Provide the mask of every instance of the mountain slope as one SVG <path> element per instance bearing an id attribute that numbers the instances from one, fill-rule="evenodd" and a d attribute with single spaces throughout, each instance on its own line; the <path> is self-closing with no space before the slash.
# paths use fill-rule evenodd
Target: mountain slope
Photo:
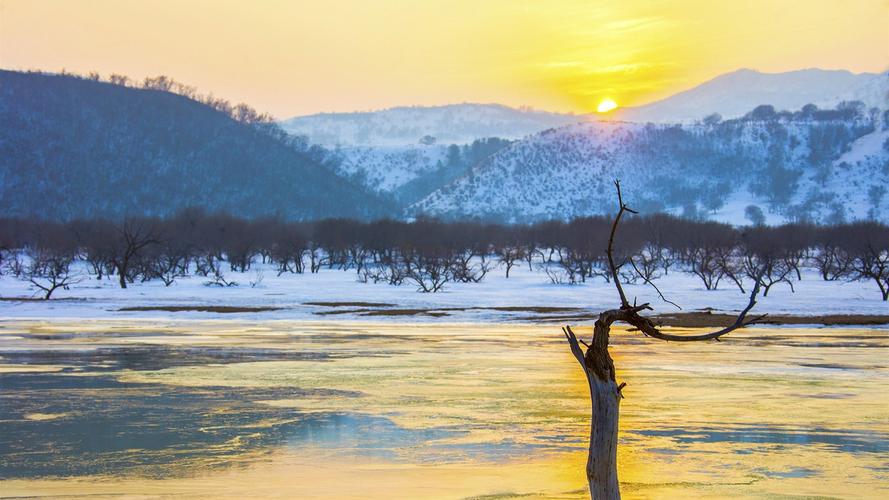
<path id="1" fill-rule="evenodd" d="M 876 74 L 870 73 L 854 74 L 848 71 L 811 69 L 778 73 L 764 73 L 748 69 L 743 69 L 721 75 L 691 89 L 647 105 L 623 109 L 614 115 L 623 121 L 646 122 L 678 122 L 698 120 L 712 113 L 719 113 L 724 118 L 738 118 L 760 104 L 769 104 L 780 110 L 797 110 L 810 103 L 823 108 L 832 108 L 842 101 L 861 100 L 868 107 L 889 108 L 889 74 Z"/>
<path id="2" fill-rule="evenodd" d="M 477 166 L 470 173 L 413 205 L 410 212 L 451 217 L 478 217 L 520 222 L 608 213 L 614 208 L 612 179 L 620 179 L 634 207 L 648 213 L 661 211 L 678 212 L 690 217 L 718 218 L 742 224 L 747 205 L 761 205 L 773 220 L 812 220 L 831 221 L 872 216 L 885 220 L 889 212 L 887 196 L 879 197 L 880 186 L 889 185 L 889 150 L 883 140 L 884 129 L 879 119 L 858 108 L 819 112 L 811 116 L 799 112 L 788 119 L 773 117 L 767 120 L 741 119 L 706 125 L 648 125 L 616 122 L 585 123 L 548 131 L 511 145 Z"/>
<path id="3" fill-rule="evenodd" d="M 347 113 L 325 113 L 293 118 L 280 122 L 281 127 L 290 134 L 307 136 L 309 142 L 329 146 L 392 146 L 417 144 L 424 136 L 432 136 L 439 144 L 467 144 L 486 137 L 498 137 L 506 139 L 518 139 L 547 129 L 580 122 L 587 119 L 582 115 L 552 113 L 525 109 L 516 109 L 496 104 L 456 104 L 430 107 L 397 107 L 379 111 Z"/>
<path id="4" fill-rule="evenodd" d="M 336 172 L 384 196 L 390 197 L 403 206 L 413 203 L 463 175 L 481 161 L 509 145 L 510 141 L 497 138 L 478 139 L 467 145 L 445 144 L 390 146 L 356 146 L 336 149 L 327 153 L 325 161 Z"/>
<path id="5" fill-rule="evenodd" d="M 192 205 L 247 216 L 279 214 L 294 219 L 340 216 L 365 217 L 381 214 L 387 207 L 373 195 L 337 175 L 308 155 L 290 146 L 272 128 L 237 122 L 227 115 L 188 98 L 166 92 L 125 87 L 67 76 L 1 71 L 0 76 L 0 214 L 7 216 L 35 216 L 57 219 L 102 216 L 115 217 L 130 214 L 164 215 Z"/>

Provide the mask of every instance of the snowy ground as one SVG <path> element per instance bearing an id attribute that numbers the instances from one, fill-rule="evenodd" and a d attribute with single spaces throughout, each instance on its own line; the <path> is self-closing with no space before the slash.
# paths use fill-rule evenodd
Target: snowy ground
<path id="1" fill-rule="evenodd" d="M 159 280 L 131 285 L 121 290 L 113 278 L 99 281 L 83 272 L 79 283 L 66 290 L 56 290 L 51 301 L 14 301 L 10 297 L 40 297 L 39 290 L 29 283 L 9 275 L 0 276 L 0 319 L 99 318 L 198 318 L 395 321 L 517 321 L 534 318 L 533 312 L 488 310 L 484 307 L 574 307 L 593 313 L 619 305 L 613 286 L 599 279 L 576 285 L 552 284 L 543 272 L 515 266 L 509 279 L 504 279 L 504 268 L 495 269 L 479 284 L 448 283 L 440 293 L 420 293 L 410 284 L 399 286 L 358 282 L 356 271 L 322 270 L 319 274 L 285 275 L 278 277 L 272 267 L 257 264 L 247 273 L 225 273 L 226 279 L 238 282 L 240 286 L 225 288 L 205 286 L 206 278 L 196 277 L 181 278 L 168 288 Z M 804 272 L 802 282 L 794 282 L 795 294 L 785 283 L 775 285 L 767 297 L 760 298 L 755 311 L 796 315 L 842 314 L 889 314 L 889 304 L 882 302 L 874 282 L 823 282 L 814 270 Z M 712 308 L 718 311 L 736 311 L 746 304 L 747 297 L 729 283 L 721 283 L 718 291 L 705 291 L 698 277 L 673 270 L 669 275 L 655 281 L 668 297 L 688 311 Z M 362 307 L 308 305 L 307 302 L 360 302 L 390 303 L 396 309 L 475 308 L 464 311 L 446 310 L 440 318 L 426 315 L 363 316 L 360 312 L 330 315 L 318 313 L 353 311 Z M 281 308 L 273 311 L 236 313 L 139 311 L 118 311 L 122 308 L 144 306 L 224 306 Z M 676 308 L 661 301 L 648 285 L 624 285 L 629 299 L 652 303 L 656 313 L 677 313 Z M 250 287 L 260 269 L 264 277 L 259 285 Z"/>

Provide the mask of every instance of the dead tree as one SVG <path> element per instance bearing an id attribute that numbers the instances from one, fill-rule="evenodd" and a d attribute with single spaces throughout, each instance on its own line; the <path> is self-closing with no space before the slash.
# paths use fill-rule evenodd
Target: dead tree
<path id="1" fill-rule="evenodd" d="M 619 182 L 615 181 L 620 208 L 612 224 L 607 250 L 607 256 L 612 276 L 620 301 L 620 308 L 602 312 L 595 323 L 593 336 L 590 344 L 578 338 L 569 325 L 563 329 L 572 353 L 582 368 L 588 382 L 592 406 L 589 449 L 586 470 L 590 493 L 592 500 L 619 499 L 620 495 L 616 460 L 620 401 L 623 397 L 621 392 L 626 384 L 616 382 L 614 363 L 608 351 L 611 325 L 617 322 L 627 323 L 646 336 L 657 340 L 681 342 L 715 340 L 733 331 L 759 321 L 763 316 L 747 319 L 747 315 L 754 306 L 760 289 L 760 280 L 755 280 L 748 304 L 741 312 L 732 325 L 710 333 L 694 335 L 678 335 L 662 333 L 652 320 L 641 315 L 642 311 L 652 309 L 648 303 L 637 305 L 629 303 L 622 287 L 613 255 L 614 236 L 624 212 L 637 213 L 623 203 Z"/>

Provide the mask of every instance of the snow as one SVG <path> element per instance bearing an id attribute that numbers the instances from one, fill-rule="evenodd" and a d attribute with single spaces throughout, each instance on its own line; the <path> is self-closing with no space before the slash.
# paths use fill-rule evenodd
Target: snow
<path id="1" fill-rule="evenodd" d="M 867 161 L 872 157 L 878 157 L 884 154 L 884 146 L 885 141 L 889 140 L 889 129 L 885 130 L 877 130 L 859 138 L 851 144 L 850 149 L 838 158 L 834 163 L 836 165 L 843 163 L 855 164 L 860 162 Z"/>
<path id="2" fill-rule="evenodd" d="M 768 209 L 766 200 L 760 199 L 754 196 L 746 190 L 738 190 L 733 192 L 726 198 L 723 206 L 719 209 L 709 214 L 707 218 L 714 221 L 729 224 L 736 226 L 744 226 L 749 225 L 753 222 L 747 218 L 745 214 L 745 209 L 752 204 L 758 206 L 762 209 L 766 225 L 779 225 L 787 221 L 782 215 Z"/>
<path id="3" fill-rule="evenodd" d="M 561 219 L 607 213 L 613 208 L 611 179 L 621 179 L 625 193 L 637 208 L 680 214 L 691 201 L 700 214 L 685 214 L 738 224 L 749 224 L 743 210 L 752 203 L 762 208 L 770 225 L 807 218 L 818 221 L 874 219 L 885 220 L 889 212 L 889 195 L 878 201 L 869 194 L 873 186 L 889 185 L 889 152 L 882 147 L 889 131 L 871 132 L 853 141 L 858 130 L 865 130 L 866 122 L 859 120 L 823 122 L 793 119 L 770 122 L 753 121 L 729 122 L 713 127 L 689 124 L 679 127 L 621 122 L 594 122 L 578 124 L 540 133 L 513 144 L 475 166 L 471 172 L 421 199 L 408 209 L 413 212 L 458 217 L 494 217 L 510 222 Z M 766 174 L 776 148 L 780 148 L 780 164 L 802 175 L 792 195 L 783 204 L 769 203 L 764 194 L 755 194 L 753 184 L 761 178 L 771 187 L 776 182 Z M 815 133 L 831 134 L 846 130 L 850 143 L 830 143 L 834 162 L 822 165 L 812 160 L 809 144 Z M 702 204 L 714 192 L 724 203 L 714 212 L 708 212 Z"/>
<path id="4" fill-rule="evenodd" d="M 886 221 L 889 217 L 889 195 L 883 195 L 879 200 L 870 196 L 873 189 L 885 189 L 889 184 L 889 152 L 882 146 L 889 138 L 889 130 L 877 130 L 858 139 L 850 145 L 850 149 L 833 162 L 828 178 L 822 183 L 816 182 L 814 171 L 804 183 L 819 191 L 833 194 L 847 218 L 870 218 Z M 803 193 L 801 189 L 797 201 L 802 198 Z"/>
<path id="5" fill-rule="evenodd" d="M 336 150 L 336 155 L 341 161 L 337 162 L 337 169 L 340 174 L 362 180 L 364 185 L 378 192 L 392 192 L 423 175 L 433 172 L 446 161 L 447 145 L 427 145 L 418 145 L 368 147 L 364 146 L 341 148 Z"/>
<path id="6" fill-rule="evenodd" d="M 507 139 L 516 139 L 551 128 L 583 121 L 589 116 L 566 113 L 553 113 L 522 108 L 517 109 L 497 104 L 481 104 L 465 103 L 439 106 L 396 107 L 377 111 L 345 113 L 326 113 L 296 117 L 280 122 L 281 127 L 290 134 L 307 136 L 310 142 L 330 147 L 337 146 L 393 146 L 416 145 L 421 138 L 427 135 L 434 137 L 438 144 L 468 144 L 477 139 L 496 137 Z"/>
<path id="7" fill-rule="evenodd" d="M 82 281 L 66 290 L 57 290 L 50 301 L 12 301 L 7 298 L 37 296 L 35 286 L 9 275 L 0 276 L 0 296 L 8 299 L 0 302 L 0 319 L 146 319 L 159 318 L 204 319 L 349 320 L 395 322 L 515 322 L 535 316 L 532 312 L 509 312 L 480 309 L 447 312 L 448 316 L 362 316 L 358 314 L 319 315 L 315 313 L 336 309 L 354 310 L 360 307 L 331 307 L 307 305 L 306 302 L 349 302 L 356 301 L 395 304 L 394 308 L 417 309 L 521 306 L 528 307 L 577 307 L 595 313 L 618 305 L 613 285 L 597 279 L 578 285 L 552 284 L 541 270 L 529 271 L 526 263 L 513 268 L 508 279 L 504 278 L 504 267 L 494 268 L 481 283 L 448 283 L 442 292 L 432 294 L 420 293 L 410 283 L 399 286 L 358 282 L 357 272 L 324 269 L 318 274 L 286 274 L 279 277 L 270 265 L 254 264 L 254 268 L 245 273 L 225 272 L 226 279 L 237 281 L 240 286 L 224 288 L 203 286 L 207 278 L 195 277 L 180 278 L 169 288 L 159 281 L 132 284 L 126 289 L 120 289 L 114 278 L 99 281 L 82 271 Z M 760 297 L 755 310 L 760 313 L 803 315 L 838 314 L 889 314 L 889 304 L 881 301 L 874 282 L 823 282 L 814 270 L 805 270 L 802 281 L 794 283 L 795 293 L 784 283 L 775 285 L 766 297 Z M 746 304 L 748 298 L 732 285 L 722 282 L 718 290 L 706 292 L 698 278 L 680 271 L 673 271 L 655 282 L 667 297 L 689 311 L 712 308 L 718 311 L 737 311 Z M 279 307 L 277 311 L 234 313 L 141 311 L 123 312 L 118 309 L 139 306 L 206 306 Z M 676 308 L 661 301 L 651 287 L 641 284 L 626 284 L 625 289 L 630 301 L 651 302 L 657 314 L 678 312 Z M 259 285 L 252 287 L 248 283 L 256 280 L 259 270 L 265 276 Z M 570 315 L 571 311 L 554 314 Z"/>

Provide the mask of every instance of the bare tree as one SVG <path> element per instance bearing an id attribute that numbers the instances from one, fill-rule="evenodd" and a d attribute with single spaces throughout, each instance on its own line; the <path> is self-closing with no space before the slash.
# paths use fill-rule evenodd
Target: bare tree
<path id="1" fill-rule="evenodd" d="M 446 256 L 436 252 L 417 252 L 404 257 L 404 263 L 406 271 L 404 274 L 405 278 L 417 285 L 417 290 L 426 293 L 434 293 L 439 291 L 443 288 L 445 284 L 451 280 L 451 260 Z"/>
<path id="2" fill-rule="evenodd" d="M 684 259 L 687 264 L 689 272 L 699 277 L 707 290 L 716 290 L 723 276 L 722 270 L 719 264 L 717 246 L 708 241 L 705 241 L 700 244 L 691 246 L 684 255 Z"/>
<path id="3" fill-rule="evenodd" d="M 759 282 L 763 291 L 763 296 L 767 297 L 773 285 L 784 282 L 788 285 L 793 293 L 795 291 L 792 279 L 794 268 L 783 258 L 784 252 L 774 231 L 768 228 L 753 228 L 744 235 L 745 241 L 743 248 L 744 258 L 743 264 L 744 270 L 748 277 Z"/>
<path id="4" fill-rule="evenodd" d="M 140 252 L 149 245 L 159 243 L 159 239 L 156 235 L 153 228 L 149 227 L 146 221 L 140 220 L 127 219 L 116 229 L 119 237 L 115 245 L 112 258 L 112 262 L 118 273 L 120 287 L 126 289 L 131 265 Z"/>
<path id="5" fill-rule="evenodd" d="M 733 324 L 718 331 L 696 335 L 674 335 L 661 332 L 653 321 L 638 313 L 651 309 L 650 304 L 630 305 L 623 290 L 613 256 L 614 237 L 624 212 L 636 213 L 623 203 L 619 182 L 615 181 L 620 208 L 612 224 L 607 253 L 613 279 L 620 301 L 620 308 L 602 312 L 595 324 L 593 337 L 589 344 L 578 338 L 569 326 L 562 328 L 572 353 L 580 365 L 588 381 L 592 406 L 590 440 L 586 470 L 591 498 L 595 500 L 620 498 L 616 459 L 620 401 L 623 397 L 621 392 L 626 383 L 618 385 L 615 379 L 615 368 L 608 350 L 610 328 L 616 321 L 629 324 L 646 336 L 659 340 L 684 342 L 691 341 L 717 340 L 728 333 L 758 321 L 762 316 L 746 320 L 748 312 L 754 307 L 759 290 L 760 281 L 756 279 L 747 305 L 738 316 Z"/>
<path id="6" fill-rule="evenodd" d="M 842 246 L 833 242 L 823 242 L 818 244 L 818 247 L 811 257 L 811 261 L 819 272 L 824 281 L 836 281 L 844 277 L 849 274 L 852 259 Z"/>
<path id="7" fill-rule="evenodd" d="M 889 250 L 881 250 L 871 246 L 867 246 L 862 249 L 853 262 L 853 269 L 860 279 L 871 279 L 878 285 L 881 295 L 883 301 L 889 301 Z"/>
<path id="8" fill-rule="evenodd" d="M 71 268 L 74 258 L 73 254 L 68 252 L 59 252 L 48 249 L 35 249 L 29 252 L 30 262 L 25 271 L 25 276 L 29 282 L 42 291 L 44 295 L 43 299 L 48 301 L 57 289 L 67 289 L 71 285 L 79 282 L 81 277 L 71 272 Z"/>
<path id="9" fill-rule="evenodd" d="M 889 230 L 872 223 L 859 223 L 851 228 L 849 251 L 853 257 L 850 267 L 857 279 L 866 280 L 872 280 L 877 284 L 883 301 L 889 301 Z"/>
<path id="10" fill-rule="evenodd" d="M 495 250 L 496 255 L 499 257 L 500 262 L 506 269 L 505 277 L 508 279 L 511 270 L 516 262 L 525 258 L 525 248 L 518 245 L 507 244 L 503 245 L 498 245 Z"/>
<path id="11" fill-rule="evenodd" d="M 746 293 L 744 288 L 743 279 L 743 273 L 744 269 L 743 260 L 740 256 L 737 248 L 735 244 L 728 246 L 722 246 L 717 249 L 716 257 L 716 261 L 722 275 L 729 278 L 739 289 L 742 294 Z"/>

